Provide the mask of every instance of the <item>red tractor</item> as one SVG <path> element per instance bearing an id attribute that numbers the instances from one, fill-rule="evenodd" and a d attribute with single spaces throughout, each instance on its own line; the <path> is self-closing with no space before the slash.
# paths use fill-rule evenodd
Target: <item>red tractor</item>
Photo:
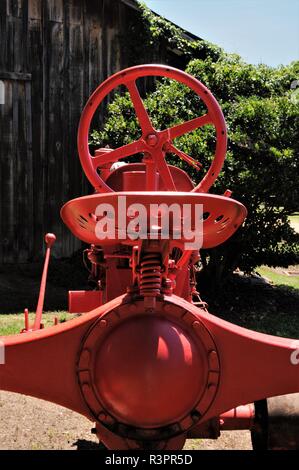
<path id="1" fill-rule="evenodd" d="M 225 241 L 242 225 L 247 213 L 246 208 L 239 202 L 231 198 L 229 190 L 222 196 L 207 193 L 222 168 L 226 152 L 227 137 L 225 120 L 216 99 L 204 85 L 186 73 L 167 66 L 143 65 L 120 71 L 100 85 L 89 99 L 82 113 L 78 134 L 78 149 L 84 172 L 95 190 L 94 194 L 71 200 L 61 210 L 62 219 L 75 236 L 91 247 L 85 251 L 92 267 L 91 274 L 96 286 L 95 290 L 69 292 L 69 311 L 80 314 L 72 320 L 43 329 L 41 322 L 50 249 L 56 238 L 51 234 L 46 235 L 47 250 L 35 323 L 30 325 L 25 310 L 25 327 L 21 334 L 1 338 L 3 363 L 0 367 L 0 389 L 29 395 L 56 403 L 82 414 L 93 422 L 99 439 L 108 449 L 144 449 L 171 450 L 182 449 L 187 438 L 217 438 L 223 430 L 251 429 L 255 449 L 299 449 L 299 347 L 295 340 L 266 335 L 239 327 L 210 314 L 196 291 L 194 268 L 199 259 L 198 238 L 202 248 L 213 248 Z M 150 76 L 174 79 L 193 90 L 207 107 L 206 114 L 163 130 L 155 129 L 146 110 L 136 84 L 137 79 Z M 91 121 L 97 109 L 110 92 L 120 85 L 126 86 L 132 101 L 141 130 L 141 138 L 116 149 L 99 149 L 91 156 L 88 143 Z M 185 171 L 166 163 L 165 157 L 170 151 L 197 169 L 200 163 L 174 146 L 174 139 L 207 124 L 214 125 L 217 139 L 214 159 L 202 181 L 195 187 Z M 143 154 L 142 163 L 114 164 L 119 160 L 138 154 Z M 167 238 L 162 224 L 168 209 Z M 136 223 L 135 211 L 137 206 L 143 217 Z"/>

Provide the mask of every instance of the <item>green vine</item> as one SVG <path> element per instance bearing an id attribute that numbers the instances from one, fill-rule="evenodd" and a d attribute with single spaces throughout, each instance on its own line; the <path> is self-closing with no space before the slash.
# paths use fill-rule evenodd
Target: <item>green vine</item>
<path id="1" fill-rule="evenodd" d="M 225 53 L 221 48 L 207 41 L 200 39 L 192 39 L 187 31 L 175 25 L 166 19 L 154 13 L 142 2 L 137 2 L 139 9 L 133 12 L 130 17 L 127 25 L 126 32 L 120 39 L 123 53 L 126 58 L 126 62 L 130 65 L 135 65 L 148 62 L 159 59 L 168 62 L 172 51 L 182 60 L 181 68 L 185 68 L 188 62 L 192 59 L 199 59 L 203 60 L 210 59 L 214 62 L 219 60 L 224 57 Z M 126 33 L 130 30 L 130 34 Z"/>
<path id="2" fill-rule="evenodd" d="M 154 13 L 142 2 L 138 2 L 141 10 L 143 23 L 149 34 L 148 35 L 150 39 L 149 46 L 156 47 L 166 42 L 171 49 L 175 49 L 185 55 L 187 60 L 198 58 L 203 59 L 208 58 L 208 57 L 215 61 L 219 60 L 223 56 L 224 52 L 221 48 L 207 41 L 201 39 L 193 40 L 188 38 L 188 32 L 172 23 L 166 19 Z"/>

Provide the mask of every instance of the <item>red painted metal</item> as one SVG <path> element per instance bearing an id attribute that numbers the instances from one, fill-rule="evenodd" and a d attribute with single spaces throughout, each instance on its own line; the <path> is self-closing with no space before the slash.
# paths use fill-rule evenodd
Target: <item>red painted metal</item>
<path id="1" fill-rule="evenodd" d="M 143 191 L 146 186 L 146 163 L 130 163 L 130 166 L 126 165 L 120 167 L 112 171 L 109 170 L 108 174 L 105 177 L 105 182 L 115 191 Z M 188 192 L 193 190 L 194 186 L 190 178 L 182 169 L 169 165 L 169 169 L 176 187 L 178 191 Z M 158 172 L 155 172 L 155 183 L 157 191 L 166 191 L 167 189 L 163 181 Z"/>
<path id="2" fill-rule="evenodd" d="M 92 291 L 69 291 L 69 296 L 68 301 L 69 299 L 69 313 L 83 313 L 88 312 L 103 304 L 102 303 L 102 290 L 94 290 Z"/>
<path id="3" fill-rule="evenodd" d="M 209 420 L 201 422 L 190 429 L 187 433 L 187 438 L 201 438 L 216 439 L 221 436 L 221 432 L 229 430 L 252 430 L 255 426 L 255 411 L 254 404 L 250 404 L 246 405 L 242 405 L 238 407 L 221 414 L 218 418 L 213 418 Z"/>
<path id="4" fill-rule="evenodd" d="M 29 324 L 29 312 L 27 308 L 25 308 L 24 311 L 24 318 L 25 328 L 21 330 L 22 333 L 28 331 L 29 331 L 30 327 Z"/>
<path id="5" fill-rule="evenodd" d="M 252 429 L 254 425 L 255 412 L 253 403 L 247 405 L 243 405 L 228 411 L 220 415 L 220 424 L 221 430 L 241 430 Z"/>
<path id="6" fill-rule="evenodd" d="M 224 120 L 218 104 L 202 84 L 182 72 L 163 66 L 140 66 L 118 73 L 99 87 L 89 101 L 81 119 L 78 141 L 81 161 L 87 176 L 101 194 L 97 193 L 70 201 L 61 210 L 62 219 L 76 236 L 91 245 L 84 253 L 84 261 L 89 270 L 89 280 L 95 291 L 70 292 L 70 311 L 84 313 L 73 320 L 44 329 L 41 322 L 47 272 L 53 235 L 46 237 L 47 249 L 35 322 L 30 330 L 27 311 L 25 309 L 25 334 L 0 338 L 5 347 L 6 363 L 0 366 L 0 389 L 27 394 L 56 403 L 82 414 L 95 423 L 97 436 L 110 449 L 149 449 L 164 450 L 181 449 L 188 437 L 217 438 L 223 429 L 252 429 L 256 420 L 252 403 L 273 396 L 299 392 L 298 367 L 291 360 L 294 349 L 294 340 L 266 335 L 242 328 L 209 314 L 196 289 L 193 267 L 199 258 L 198 250 L 184 250 L 185 237 L 175 240 L 178 227 L 170 223 L 170 240 L 131 239 L 117 228 L 114 238 L 100 242 L 95 233 L 97 221 L 96 208 L 101 203 L 109 203 L 115 210 L 116 222 L 120 213 L 128 221 L 126 213 L 118 207 L 119 198 L 126 196 L 126 202 L 143 204 L 150 215 L 150 204 L 191 204 L 192 228 L 196 222 L 194 208 L 202 203 L 205 216 L 203 224 L 203 247 L 214 247 L 227 240 L 243 222 L 247 212 L 244 206 L 232 198 L 228 189 L 223 197 L 204 193 L 216 178 L 222 164 L 226 145 Z M 178 80 L 194 89 L 208 106 L 208 115 L 161 132 L 153 129 L 136 87 L 136 79 L 141 76 L 161 74 Z M 142 130 L 142 139 L 117 150 L 101 149 L 94 158 L 88 151 L 88 131 L 92 115 L 107 93 L 121 83 L 125 83 L 133 101 Z M 210 121 L 216 126 L 218 140 L 215 160 L 202 182 L 195 188 L 182 170 L 166 165 L 163 154 L 168 150 L 174 151 L 171 140 L 178 135 Z M 146 155 L 142 164 L 128 164 L 110 172 L 110 164 L 137 151 L 144 151 Z M 103 170 L 100 177 L 95 170 L 100 166 Z M 189 157 L 181 154 L 182 158 L 193 164 Z"/>
<path id="7" fill-rule="evenodd" d="M 41 328 L 41 323 L 44 301 L 48 269 L 50 259 L 50 255 L 51 249 L 56 240 L 56 236 L 52 233 L 48 233 L 45 237 L 45 241 L 47 246 L 43 272 L 41 281 L 39 297 L 37 306 L 36 311 L 36 315 L 33 327 L 32 328 L 33 330 L 37 330 Z"/>
<path id="8" fill-rule="evenodd" d="M 294 350 L 293 340 L 266 335 L 241 328 L 211 315 L 174 295 L 158 302 L 155 315 L 149 318 L 142 299 L 138 301 L 125 294 L 93 311 L 71 321 L 42 330 L 1 338 L 6 347 L 7 363 L 0 367 L 1 389 L 15 391 L 52 401 L 74 410 L 117 431 L 120 436 L 127 432 L 129 438 L 132 431 L 119 427 L 115 421 L 109 424 L 110 412 L 113 420 L 117 420 L 119 409 L 114 403 L 115 399 L 109 395 L 110 386 L 105 390 L 98 390 L 101 383 L 99 373 L 110 379 L 111 369 L 109 362 L 105 363 L 107 342 L 121 337 L 121 344 L 116 345 L 120 352 L 115 352 L 114 361 L 120 360 L 116 372 L 123 370 L 120 379 L 115 373 L 115 383 L 122 391 L 131 380 L 131 398 L 129 403 L 123 402 L 125 416 L 132 426 L 139 422 L 138 415 L 132 420 L 137 407 L 143 410 L 141 426 L 146 418 L 150 419 L 154 401 L 158 409 L 165 404 L 165 399 L 160 397 L 158 383 L 152 390 L 152 398 L 149 404 L 140 394 L 139 382 L 145 380 L 148 372 L 152 374 L 159 369 L 162 358 L 156 357 L 156 365 L 151 350 L 139 351 L 145 360 L 135 371 L 131 369 L 130 361 L 136 364 L 136 351 L 140 344 L 139 338 L 131 335 L 129 326 L 133 325 L 133 317 L 138 322 L 141 316 L 147 321 L 154 320 L 150 329 L 152 344 L 145 343 L 146 348 L 157 348 L 159 332 L 154 317 L 169 318 L 166 333 L 166 351 L 172 328 L 175 332 L 164 371 L 164 384 L 169 380 L 173 385 L 174 375 L 180 380 L 180 370 L 177 366 L 177 360 L 184 365 L 184 375 L 192 383 L 192 378 L 184 361 L 187 353 L 199 363 L 198 373 L 194 375 L 192 361 L 190 365 L 193 376 L 192 391 L 188 392 L 184 386 L 186 397 L 181 405 L 182 391 L 174 387 L 168 390 L 174 407 L 168 410 L 161 434 L 161 440 L 165 439 L 165 426 L 174 424 L 169 418 L 176 403 L 182 414 L 187 411 L 187 403 L 191 404 L 190 414 L 181 420 L 178 426 L 168 429 L 167 437 L 171 438 L 173 433 L 184 434 L 200 419 L 206 421 L 238 405 L 253 402 L 263 397 L 279 395 L 299 391 L 299 377 L 297 369 L 289 359 Z M 139 425 L 133 439 L 147 438 L 146 429 L 140 430 Z M 122 320 L 127 327 L 118 333 L 118 324 Z M 178 350 L 173 355 L 172 350 L 177 346 Z M 104 409 L 100 399 L 105 400 Z M 180 340 L 180 331 L 185 332 Z"/>
<path id="9" fill-rule="evenodd" d="M 44 327 L 42 323 L 41 324 L 44 303 L 48 270 L 50 258 L 51 249 L 56 240 L 56 236 L 50 232 L 45 235 L 46 248 L 46 252 L 43 271 L 42 276 L 38 301 L 36 311 L 34 324 L 30 328 L 29 321 L 29 314 L 28 309 L 25 309 L 24 312 L 25 328 L 20 331 L 23 333 L 30 331 L 38 330 Z"/>

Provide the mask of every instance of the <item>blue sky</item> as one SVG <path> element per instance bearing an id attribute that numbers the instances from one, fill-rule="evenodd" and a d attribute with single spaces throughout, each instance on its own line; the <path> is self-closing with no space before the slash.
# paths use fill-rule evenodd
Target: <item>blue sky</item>
<path id="1" fill-rule="evenodd" d="M 289 63 L 294 60 L 299 60 L 299 0 L 145 0 L 146 4 L 153 10 L 189 31 L 224 48 L 228 52 L 236 52 L 247 62 L 256 64 L 263 63 L 272 66 Z"/>

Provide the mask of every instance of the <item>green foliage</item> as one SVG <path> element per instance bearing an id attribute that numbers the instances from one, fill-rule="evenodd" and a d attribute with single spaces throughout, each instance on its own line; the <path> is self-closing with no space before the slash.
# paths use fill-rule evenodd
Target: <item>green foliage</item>
<path id="1" fill-rule="evenodd" d="M 201 40 L 196 40 L 192 41 L 186 37 L 186 31 L 176 26 L 162 17 L 153 13 L 144 3 L 140 2 L 143 23 L 149 39 L 149 46 L 152 48 L 169 47 L 182 53 L 187 60 L 194 58 L 196 58 L 217 60 L 225 54 L 221 48 L 207 41 Z"/>
<path id="2" fill-rule="evenodd" d="M 175 54 L 175 61 L 180 60 L 183 69 L 191 59 L 196 58 L 205 60 L 209 58 L 214 61 L 218 60 L 224 55 L 224 51 L 219 47 L 207 41 L 199 39 L 190 39 L 190 34 L 158 15 L 154 13 L 142 2 L 139 2 L 139 9 L 131 13 L 128 22 L 125 34 L 120 37 L 123 53 L 128 63 L 134 65 L 142 63 L 153 62 L 164 57 L 165 61 L 169 62 L 173 50 Z M 129 30 L 130 34 L 126 34 Z"/>
<path id="3" fill-rule="evenodd" d="M 187 58 L 191 58 L 186 71 L 200 80 L 211 90 L 222 107 L 228 126 L 228 150 L 224 168 L 211 191 L 222 194 L 227 188 L 233 190 L 233 196 L 245 204 L 248 210 L 248 217 L 244 226 L 228 242 L 217 248 L 203 253 L 203 257 L 215 276 L 215 269 L 220 269 L 220 276 L 238 266 L 247 272 L 262 264 L 287 266 L 299 262 L 298 236 L 290 226 L 288 216 L 298 211 L 299 121 L 299 102 L 293 99 L 292 83 L 299 78 L 299 62 L 294 62 L 288 66 L 273 68 L 263 65 L 256 66 L 243 62 L 240 56 L 225 54 L 222 50 L 203 41 L 189 42 L 179 29 L 162 18 L 155 16 L 142 6 L 143 18 L 148 24 L 148 37 L 153 48 L 160 41 L 165 41 L 183 52 Z M 183 85 L 168 79 L 161 79 L 156 82 L 156 88 L 145 97 L 145 105 L 156 128 L 163 129 L 206 112 L 202 102 L 195 94 Z M 117 95 L 109 107 L 107 119 L 102 131 L 94 130 L 91 137 L 92 144 L 99 146 L 108 145 L 116 147 L 134 140 L 140 136 L 140 130 L 128 92 Z M 206 126 L 177 139 L 175 143 L 178 148 L 203 162 L 203 171 L 208 168 L 214 153 L 215 143 L 215 134 L 213 126 Z M 202 179 L 203 173 L 199 174 L 172 154 L 167 159 L 188 171 L 195 183 Z M 199 57 L 204 49 L 204 57 Z"/>

